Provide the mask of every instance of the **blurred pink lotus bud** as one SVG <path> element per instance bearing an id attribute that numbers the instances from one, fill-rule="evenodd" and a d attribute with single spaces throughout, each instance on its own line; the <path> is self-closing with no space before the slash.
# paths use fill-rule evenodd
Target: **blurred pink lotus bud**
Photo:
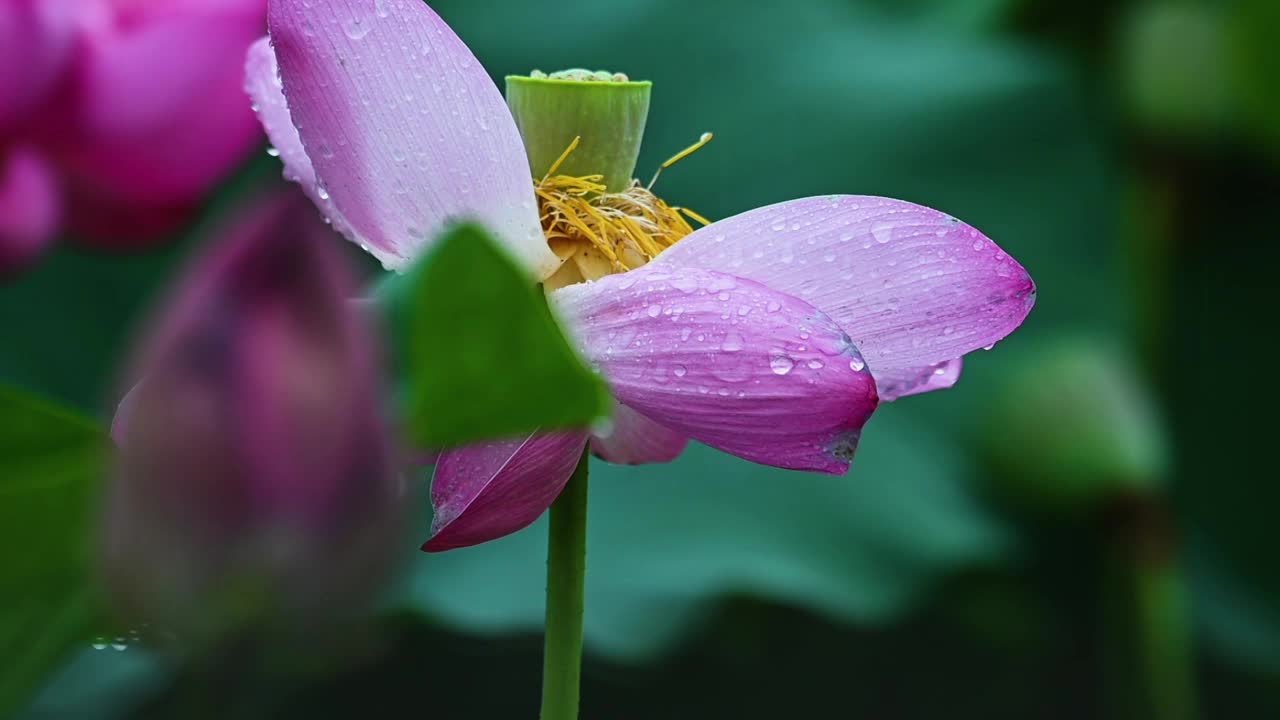
<path id="1" fill-rule="evenodd" d="M 0 3 L 0 169 L 12 165 L 14 153 L 38 158 L 52 180 L 43 190 L 51 207 L 66 208 L 36 237 L 27 218 L 14 216 L 0 194 L 0 258 L 27 258 L 64 228 L 90 244 L 113 248 L 136 247 L 176 228 L 209 190 L 243 160 L 260 139 L 260 131 L 241 90 L 244 53 L 265 28 L 265 0 L 5 0 Z"/>
<path id="2" fill-rule="evenodd" d="M 130 620 L 148 622 L 187 637 L 208 638 L 239 622 L 280 620 L 306 623 L 357 610 L 377 590 L 402 538 L 405 503 L 382 424 L 372 339 L 349 297 L 355 292 L 338 247 L 301 202 L 273 202 L 237 226 L 189 271 L 144 345 L 134 372 L 143 379 L 130 391 L 115 429 L 121 452 L 104 507 L 103 559 L 108 590 L 118 609 Z"/>

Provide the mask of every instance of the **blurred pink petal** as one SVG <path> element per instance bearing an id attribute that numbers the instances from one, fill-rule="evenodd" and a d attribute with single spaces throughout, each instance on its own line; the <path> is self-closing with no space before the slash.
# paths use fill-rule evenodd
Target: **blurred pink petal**
<path id="1" fill-rule="evenodd" d="M 239 164 L 261 139 L 260 130 L 243 95 L 243 56 L 249 45 L 264 32 L 264 0 L 225 0 L 221 2 L 117 3 L 85 23 L 71 104 L 74 111 L 73 138 L 61 148 L 61 158 L 84 192 L 136 207 L 165 207 L 194 201 Z"/>
<path id="2" fill-rule="evenodd" d="M 430 8 L 417 0 L 273 0 L 269 6 L 269 24 L 290 113 L 323 190 L 319 190 L 354 229 L 353 239 L 367 244 L 391 268 L 403 267 L 450 220 L 463 217 L 482 221 L 536 278 L 544 278 L 560 265 L 541 232 L 523 143 L 499 91 L 468 48 Z"/>
<path id="3" fill-rule="evenodd" d="M 945 214 L 904 201 L 864 196 L 823 196 L 790 201 L 755 209 L 701 228 L 658 257 L 655 266 L 720 269 L 764 283 L 775 290 L 807 300 L 834 318 L 863 353 L 873 374 L 890 388 L 925 369 L 997 342 L 1020 325 L 1035 301 L 1035 286 L 1025 269 L 977 230 Z M 951 386 L 955 378 L 950 381 L 919 384 L 914 392 Z M 885 392 L 885 400 L 912 393 Z M 947 374 L 959 373 L 958 365 Z"/>
<path id="4" fill-rule="evenodd" d="M 850 339 L 832 319 L 803 300 L 744 278 L 667 263 L 556 290 L 551 296 L 585 357 L 601 370 L 617 399 L 664 427 L 739 457 L 774 466 L 835 474 L 846 472 L 862 427 L 878 404 L 874 381 Z"/>
<path id="5" fill-rule="evenodd" d="M 480 544 L 522 529 L 534 521 L 550 506 L 567 482 L 581 456 L 587 437 L 585 431 L 533 435 L 524 438 L 472 445 L 443 452 L 437 460 L 431 491 L 434 515 L 430 540 L 422 546 L 424 550 L 433 552 Z"/>
<path id="6" fill-rule="evenodd" d="M 682 453 L 688 442 L 688 437 L 659 424 L 621 403 L 616 403 L 611 418 L 611 428 L 607 434 L 591 436 L 591 447 L 595 454 L 610 463 L 626 465 L 670 462 Z"/>
<path id="7" fill-rule="evenodd" d="M 70 60 L 76 26 L 76 11 L 85 4 L 80 0 L 4 0 L 0 5 L 0 134 L 23 121 L 23 116 L 41 104 L 53 90 L 62 72 Z"/>
<path id="8" fill-rule="evenodd" d="M 57 181 L 52 169 L 38 153 L 27 147 L 14 147 L 5 152 L 0 149 L 0 274 L 19 268 L 37 255 L 48 245 L 57 229 L 61 210 Z"/>

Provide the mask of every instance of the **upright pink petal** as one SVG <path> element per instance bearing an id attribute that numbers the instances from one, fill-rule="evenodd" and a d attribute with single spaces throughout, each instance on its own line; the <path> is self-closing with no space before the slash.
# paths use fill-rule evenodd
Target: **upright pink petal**
<path id="1" fill-rule="evenodd" d="M 0 274 L 21 267 L 47 246 L 57 229 L 61 213 L 59 190 L 53 171 L 38 153 L 27 147 L 15 147 L 6 152 L 0 149 Z"/>
<path id="2" fill-rule="evenodd" d="M 418 0 L 270 0 L 269 25 L 292 118 L 315 169 L 321 190 L 369 246 L 378 248 L 391 268 L 405 264 L 453 218 L 479 219 L 538 279 L 549 275 L 560 263 L 548 248 L 539 224 L 524 147 L 501 95 L 469 49 L 431 9 Z"/>
<path id="3" fill-rule="evenodd" d="M 830 196 L 801 199 L 755 209 L 700 229 L 657 258 L 656 266 L 718 269 L 752 279 L 808 301 L 834 318 L 851 336 L 877 378 L 891 390 L 907 377 L 999 341 L 1019 326 L 1034 304 L 1035 286 L 1025 269 L 981 233 L 949 215 L 904 201 L 864 196 Z M 915 392 L 949 386 L 952 382 L 915 385 Z M 912 393 L 881 391 L 885 400 Z M 958 375 L 958 365 L 946 372 Z"/>
<path id="4" fill-rule="evenodd" d="M 611 419 L 610 432 L 592 436 L 591 447 L 595 454 L 608 462 L 616 464 L 630 464 L 664 463 L 675 459 L 682 453 L 688 442 L 687 436 L 658 424 L 625 405 L 616 402 Z"/>
<path id="5" fill-rule="evenodd" d="M 831 318 L 805 301 L 744 278 L 667 263 L 560 289 L 551 295 L 571 334 L 577 338 L 584 354 L 606 377 L 616 398 L 660 425 L 745 459 L 780 467 L 831 473 L 846 472 L 862 427 L 878 403 L 875 384 L 851 340 Z"/>
<path id="6" fill-rule="evenodd" d="M 548 434 L 533 434 L 524 438 L 471 445 L 443 452 L 437 460 L 431 490 L 433 509 L 432 536 L 422 549 L 434 552 L 484 543 L 522 529 L 538 518 L 553 502 L 569 479 L 582 453 L 587 437 L 586 432 L 563 432 Z"/>
<path id="7" fill-rule="evenodd" d="M 320 197 L 315 171 L 294 125 L 284 95 L 275 53 L 268 37 L 262 37 L 249 48 L 245 63 L 245 89 L 272 145 L 276 149 L 283 164 L 285 178 L 298 184 L 313 203 L 324 209 L 332 226 L 349 239 L 368 248 L 383 263 L 394 263 L 397 257 L 387 253 L 380 248 L 369 244 L 355 231 L 335 207 Z"/>

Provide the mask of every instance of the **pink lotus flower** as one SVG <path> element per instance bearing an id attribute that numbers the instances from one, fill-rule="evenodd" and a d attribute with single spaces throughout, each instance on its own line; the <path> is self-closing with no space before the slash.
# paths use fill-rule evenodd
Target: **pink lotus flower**
<path id="1" fill-rule="evenodd" d="M 896 199 L 841 195 L 801 199 L 752 210 L 691 232 L 679 232 L 678 214 L 638 186 L 594 202 L 639 205 L 664 250 L 646 255 L 640 246 L 619 244 L 615 259 L 564 229 L 563 183 L 532 180 L 523 142 L 501 95 L 467 47 L 432 10 L 415 0 L 270 0 L 269 34 L 249 51 L 246 82 L 290 178 L 298 182 L 339 230 L 394 269 L 410 263 L 452 217 L 474 218 L 485 224 L 536 279 L 546 281 L 550 300 L 583 354 L 605 376 L 618 403 L 610 435 L 568 431 L 448 450 L 439 457 L 432 492 L 436 515 L 427 551 L 482 543 L 525 527 L 547 509 L 566 482 L 586 444 L 608 462 L 669 462 L 693 439 L 753 462 L 836 475 L 846 472 L 862 429 L 879 402 L 950 386 L 959 378 L 962 355 L 1000 340 L 1020 324 L 1033 304 L 1036 288 L 1025 270 L 977 230 L 945 214 Z"/>
<path id="2" fill-rule="evenodd" d="M 0 270 L 22 264 L 45 247 L 64 228 L 91 242 L 114 247 L 143 243 L 169 231 L 260 141 L 260 131 L 241 92 L 241 60 L 247 46 L 263 32 L 266 0 L 8 0 L 0 5 Z"/>

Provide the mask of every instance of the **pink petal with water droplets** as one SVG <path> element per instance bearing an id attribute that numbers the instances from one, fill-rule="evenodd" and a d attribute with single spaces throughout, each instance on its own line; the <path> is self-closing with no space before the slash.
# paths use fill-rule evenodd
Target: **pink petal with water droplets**
<path id="1" fill-rule="evenodd" d="M 610 433 L 592 436 L 591 447 L 595 454 L 610 463 L 627 465 L 668 462 L 678 457 L 683 451 L 688 442 L 688 437 L 653 421 L 623 404 L 616 402 L 611 419 Z"/>
<path id="2" fill-rule="evenodd" d="M 560 266 L 541 232 L 525 151 L 517 129 L 501 95 L 472 53 L 435 12 L 418 0 L 272 0 L 268 12 L 270 30 L 292 119 L 317 175 L 321 190 L 369 246 L 378 248 L 392 268 L 410 262 L 451 220 L 469 218 L 482 222 L 535 277 L 544 278 Z"/>
<path id="3" fill-rule="evenodd" d="M 980 232 L 944 213 L 903 201 L 867 196 L 827 196 L 794 200 L 752 210 L 700 229 L 660 255 L 655 266 L 715 268 L 764 283 L 773 289 L 803 298 L 830 315 L 854 340 L 876 377 L 892 387 L 912 374 L 997 342 L 1019 326 L 1034 304 L 1035 286 L 1025 269 Z M 944 387 L 952 383 L 935 382 L 917 386 L 916 392 Z M 912 393 L 881 393 L 886 400 Z"/>
<path id="4" fill-rule="evenodd" d="M 434 512 L 431 538 L 421 548 L 433 552 L 480 544 L 520 530 L 534 521 L 551 505 L 570 477 L 582 453 L 587 437 L 585 431 L 545 434 L 533 434 L 524 438 L 471 445 L 442 452 L 437 461 L 431 491 Z"/>
<path id="5" fill-rule="evenodd" d="M 762 464 L 836 474 L 846 472 L 862 427 L 877 405 L 876 386 L 856 348 L 835 321 L 808 303 L 753 281 L 711 271 L 666 265 L 566 287 L 551 294 L 570 334 L 576 338 L 585 357 L 602 371 L 617 399 L 659 424 L 718 449 Z"/>
<path id="6" fill-rule="evenodd" d="M 298 184 L 309 198 L 326 213 L 326 217 L 335 228 L 350 240 L 365 247 L 383 263 L 395 262 L 398 258 L 369 243 L 356 232 L 337 209 L 319 196 L 315 171 L 292 121 L 279 76 L 277 61 L 268 37 L 262 37 L 247 52 L 245 68 L 245 89 L 272 144 L 284 165 L 284 177 Z"/>

